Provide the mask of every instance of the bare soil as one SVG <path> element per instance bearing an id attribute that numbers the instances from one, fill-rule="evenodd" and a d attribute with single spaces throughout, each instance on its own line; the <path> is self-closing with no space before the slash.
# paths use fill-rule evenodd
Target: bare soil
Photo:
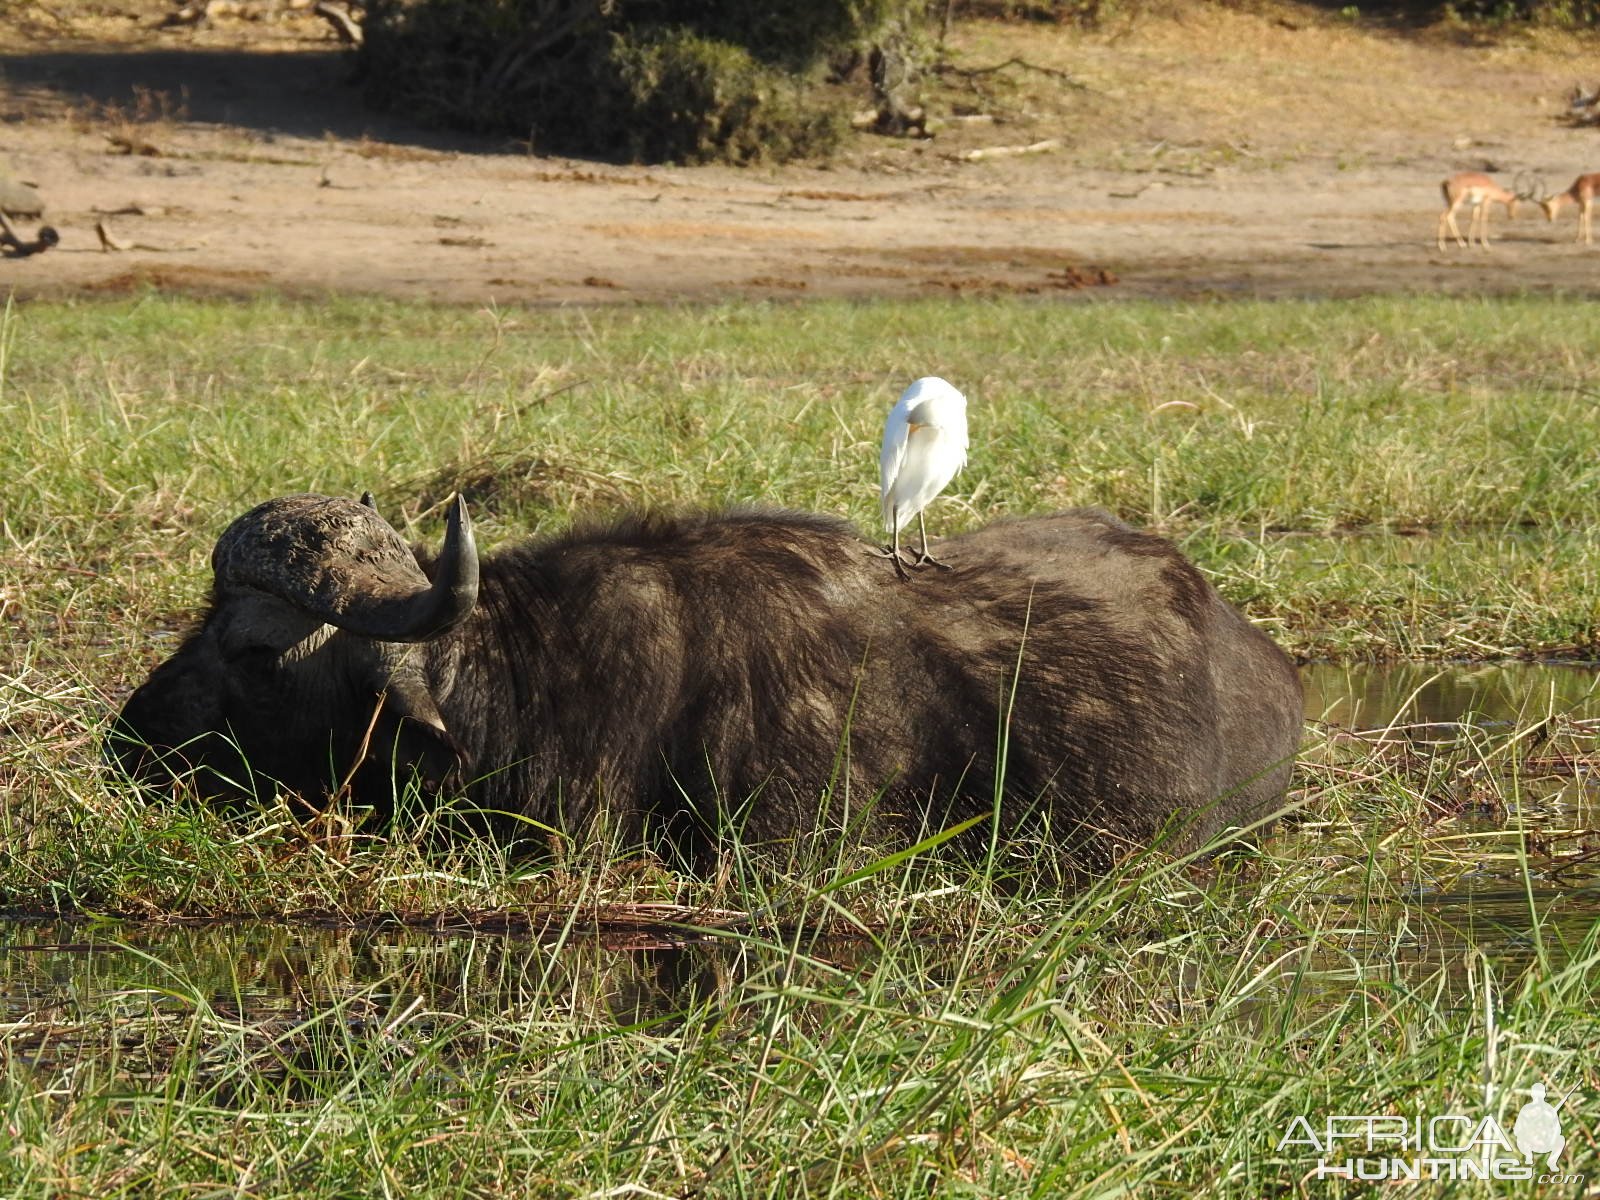
<path id="1" fill-rule="evenodd" d="M 1318 296 L 1397 292 L 1600 291 L 1600 249 L 1575 245 L 1572 209 L 1554 227 L 1530 204 L 1511 222 L 1496 208 L 1493 251 L 1435 248 L 1441 178 L 1464 169 L 1561 190 L 1580 172 L 1600 170 L 1600 128 L 1571 124 L 1566 94 L 1600 81 L 1600 40 L 1541 32 L 1482 33 L 1448 26 L 1418 30 L 1340 19 L 1327 8 L 1268 2 L 1247 10 L 1192 4 L 1097 32 L 1037 24 L 958 23 L 947 47 L 952 67 L 927 83 L 935 137 L 911 141 L 861 133 L 837 165 L 770 168 L 645 167 L 538 157 L 522 146 L 425 131 L 366 110 L 328 27 L 305 13 L 280 12 L 161 30 L 152 0 L 30 7 L 0 34 L 0 144 L 16 175 L 39 184 L 63 241 L 47 254 L 0 261 L 0 287 L 24 296 L 106 294 L 147 288 L 219 293 L 348 291 L 466 303 L 591 302 L 1016 293 L 1065 296 Z M 126 250 L 103 250 L 95 223 Z M 1046 142 L 1033 154 L 989 153 Z"/>

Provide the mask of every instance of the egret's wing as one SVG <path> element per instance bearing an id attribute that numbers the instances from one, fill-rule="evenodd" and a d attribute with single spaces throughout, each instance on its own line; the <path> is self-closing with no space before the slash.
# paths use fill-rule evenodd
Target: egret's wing
<path id="1" fill-rule="evenodd" d="M 959 460 L 956 465 L 955 473 L 959 474 L 966 464 L 967 453 L 970 446 L 964 396 L 963 403 L 952 415 L 948 423 L 948 434 L 953 444 L 959 447 Z"/>
<path id="2" fill-rule="evenodd" d="M 892 516 L 889 505 L 890 492 L 904 464 L 909 440 L 909 427 L 908 406 L 898 403 L 891 411 L 886 422 L 880 456 L 880 500 L 885 528 L 892 528 Z"/>

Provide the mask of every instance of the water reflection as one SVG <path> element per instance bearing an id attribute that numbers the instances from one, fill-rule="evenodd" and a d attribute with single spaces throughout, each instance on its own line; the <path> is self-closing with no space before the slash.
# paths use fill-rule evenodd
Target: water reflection
<path id="1" fill-rule="evenodd" d="M 724 988 L 740 946 L 686 944 L 638 949 L 593 938 L 574 938 L 556 946 L 527 935 L 438 934 L 411 928 L 354 929 L 258 922 L 176 925 L 115 922 L 16 920 L 0 925 L 0 1020 L 73 1015 L 79 1004 L 120 992 L 130 1003 L 294 1019 L 327 1005 L 359 1001 L 374 1013 L 415 999 L 433 1010 L 475 1015 L 563 1004 L 569 1017 L 587 1014 L 612 1022 L 631 1023 L 701 1002 Z"/>
<path id="2" fill-rule="evenodd" d="M 877 951 L 870 938 L 804 937 L 777 945 L 742 936 L 628 939 L 582 936 L 546 939 L 536 932 L 440 934 L 415 927 L 335 928 L 256 921 L 207 924 L 165 924 L 14 919 L 0 923 L 0 1030 L 14 1022 L 66 1027 L 110 1007 L 127 1012 L 204 1012 L 286 1025 L 336 1006 L 347 1021 L 380 1025 L 402 1009 L 493 1021 L 521 1017 L 576 1028 L 669 1023 L 680 1014 L 707 1007 L 728 1013 L 753 996 L 784 989 L 816 988 L 834 992 L 855 988 Z M 962 956 L 935 936 L 895 948 L 895 970 L 917 985 L 906 992 L 906 1006 L 950 977 Z"/>
<path id="3" fill-rule="evenodd" d="M 1558 714 L 1576 719 L 1600 718 L 1600 673 L 1593 664 L 1549 664 L 1511 663 L 1440 666 L 1410 663 L 1379 666 L 1367 665 L 1311 664 L 1302 670 L 1308 717 L 1354 729 L 1375 729 L 1397 724 L 1452 724 L 1465 721 L 1500 725 L 1529 724 Z"/>
<path id="4" fill-rule="evenodd" d="M 1303 670 L 1307 712 L 1323 738 L 1309 749 L 1306 761 L 1371 780 L 1368 789 L 1381 794 L 1387 771 L 1404 780 L 1427 807 L 1412 819 L 1428 828 L 1427 847 L 1400 863 L 1389 850 L 1381 873 L 1407 881 L 1394 901 L 1373 903 L 1362 893 L 1373 839 L 1360 829 L 1328 837 L 1313 818 L 1275 844 L 1279 852 L 1327 858 L 1327 884 L 1318 901 L 1340 911 L 1347 932 L 1316 956 L 1316 969 L 1327 972 L 1326 986 L 1337 991 L 1383 967 L 1397 983 L 1440 973 L 1463 984 L 1474 952 L 1483 952 L 1509 974 L 1536 963 L 1559 969 L 1600 929 L 1600 766 L 1595 751 L 1600 731 L 1600 673 L 1593 664 L 1504 663 L 1463 665 L 1311 665 Z M 1375 821 L 1397 822 L 1381 795 L 1373 807 Z"/>
<path id="5" fill-rule="evenodd" d="M 1565 888 L 1600 881 L 1600 850 L 1590 853 L 1591 844 L 1600 844 L 1600 672 L 1588 664 L 1518 664 L 1440 667 L 1411 664 L 1384 667 L 1316 665 L 1304 669 L 1307 714 L 1325 738 L 1305 752 L 1305 763 L 1372 765 L 1361 760 L 1367 755 L 1405 775 L 1425 795 L 1438 845 L 1462 852 L 1453 860 L 1447 890 L 1468 894 L 1527 877 Z M 1433 895 L 1441 889 L 1424 879 L 1420 895 Z"/>

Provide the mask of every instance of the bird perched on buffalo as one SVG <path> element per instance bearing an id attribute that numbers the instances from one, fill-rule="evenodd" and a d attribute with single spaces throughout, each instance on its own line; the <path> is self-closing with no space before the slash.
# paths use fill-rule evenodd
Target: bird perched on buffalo
<path id="1" fill-rule="evenodd" d="M 891 532 L 891 545 L 885 549 L 902 579 L 908 578 L 900 552 L 900 532 L 914 515 L 918 523 L 921 546 L 911 565 L 946 566 L 929 554 L 923 509 L 940 494 L 965 464 L 968 441 L 965 395 L 941 377 L 926 377 L 916 380 L 901 395 L 887 418 L 880 457 L 881 506 L 885 528 Z"/>

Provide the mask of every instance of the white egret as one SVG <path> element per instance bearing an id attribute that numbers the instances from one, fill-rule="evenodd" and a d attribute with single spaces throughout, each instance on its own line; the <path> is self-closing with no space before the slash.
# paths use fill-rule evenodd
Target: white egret
<path id="1" fill-rule="evenodd" d="M 917 380 L 904 391 L 887 418 L 880 457 L 881 500 L 884 523 L 893 538 L 886 552 L 904 579 L 899 542 L 901 529 L 916 516 L 922 545 L 913 565 L 932 564 L 945 567 L 929 554 L 923 511 L 964 466 L 968 444 L 966 400 L 962 393 L 941 377 L 925 377 Z"/>

